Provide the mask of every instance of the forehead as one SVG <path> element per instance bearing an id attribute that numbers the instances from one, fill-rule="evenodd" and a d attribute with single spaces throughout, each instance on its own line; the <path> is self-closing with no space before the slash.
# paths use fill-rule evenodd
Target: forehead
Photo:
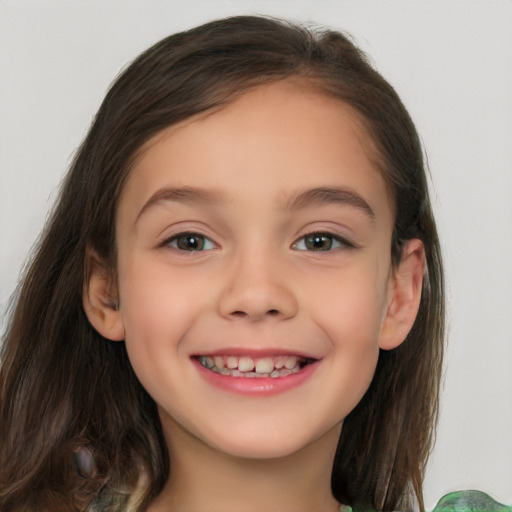
<path id="1" fill-rule="evenodd" d="M 358 140 L 358 144 L 372 160 L 378 161 L 376 145 L 365 124 L 364 118 L 357 110 L 341 100 L 323 91 L 315 84 L 299 77 L 293 77 L 250 88 L 227 103 L 190 117 L 163 130 L 154 136 L 137 151 L 137 161 L 141 158 L 154 146 L 172 136 L 178 145 L 178 138 L 194 137 L 213 126 L 216 132 L 221 127 L 234 128 L 239 138 L 245 138 L 244 142 L 248 142 L 247 135 L 262 125 L 285 138 L 287 134 L 296 138 L 301 135 L 311 140 L 311 133 L 317 133 L 319 125 L 324 125 L 323 136 L 330 134 L 326 143 L 340 144 L 349 130 Z M 205 141 L 198 138 L 196 143 L 200 144 Z"/>
<path id="2" fill-rule="evenodd" d="M 141 148 L 122 196 L 140 203 L 149 198 L 159 186 L 187 186 L 222 189 L 227 197 L 245 194 L 273 195 L 276 201 L 284 201 L 291 190 L 311 187 L 343 185 L 356 188 L 374 202 L 384 202 L 389 209 L 391 202 L 377 164 L 372 141 L 362 121 L 353 108 L 339 100 L 321 94 L 310 86 L 293 80 L 286 80 L 257 87 L 224 107 L 195 116 L 160 132 Z"/>

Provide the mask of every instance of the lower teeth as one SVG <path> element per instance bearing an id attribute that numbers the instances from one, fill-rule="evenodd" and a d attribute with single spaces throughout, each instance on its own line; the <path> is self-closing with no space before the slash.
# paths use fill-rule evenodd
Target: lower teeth
<path id="1" fill-rule="evenodd" d="M 272 372 L 268 373 L 259 373 L 254 371 L 240 372 L 237 368 L 231 369 L 224 367 L 219 369 L 218 367 L 210 363 L 211 359 L 203 356 L 198 358 L 199 361 L 202 366 L 214 372 L 225 376 L 251 378 L 274 378 L 283 377 L 297 373 L 302 369 L 305 364 L 298 364 L 290 369 L 284 367 L 278 368 L 274 368 Z"/>
<path id="2" fill-rule="evenodd" d="M 210 370 L 214 372 L 226 376 L 236 377 L 251 378 L 271 378 L 284 377 L 298 372 L 302 369 L 298 366 L 291 369 L 276 369 L 270 373 L 245 372 L 241 372 L 235 369 L 233 370 L 227 368 L 223 368 L 219 370 L 217 367 L 210 368 Z"/>
<path id="3" fill-rule="evenodd" d="M 227 366 L 223 366 L 220 368 L 216 365 L 213 358 L 206 356 L 200 356 L 198 359 L 202 366 L 208 370 L 218 374 L 233 377 L 258 378 L 265 377 L 274 379 L 278 377 L 285 377 L 294 373 L 298 373 L 307 365 L 312 362 L 312 360 L 298 359 L 296 365 L 292 368 L 286 368 L 286 365 L 280 365 L 279 369 L 277 366 L 270 372 L 266 373 L 262 373 L 255 371 L 250 371 L 242 372 L 237 368 L 228 368 Z"/>

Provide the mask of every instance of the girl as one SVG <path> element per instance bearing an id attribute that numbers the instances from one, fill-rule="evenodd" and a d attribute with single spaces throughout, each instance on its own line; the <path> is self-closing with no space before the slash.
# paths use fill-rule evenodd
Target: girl
<path id="1" fill-rule="evenodd" d="M 112 86 L 70 170 L 58 202 L 23 283 L 2 348 L 1 388 L 0 507 L 2 511 L 138 510 L 161 511 L 333 511 L 345 505 L 362 510 L 423 509 L 421 485 L 437 414 L 444 323 L 443 278 L 439 244 L 429 201 L 421 149 L 414 126 L 396 94 L 348 39 L 335 31 L 315 32 L 266 18 L 240 17 L 213 22 L 165 39 L 137 58 Z"/>

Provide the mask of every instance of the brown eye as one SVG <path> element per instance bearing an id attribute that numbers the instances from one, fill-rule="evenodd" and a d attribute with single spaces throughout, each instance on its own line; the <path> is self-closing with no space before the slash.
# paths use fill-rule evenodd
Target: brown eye
<path id="1" fill-rule="evenodd" d="M 308 250 L 317 251 L 327 251 L 331 249 L 333 244 L 333 240 L 332 237 L 324 234 L 312 234 L 305 237 L 305 245 Z"/>
<path id="2" fill-rule="evenodd" d="M 167 242 L 170 246 L 183 251 L 200 251 L 209 250 L 214 248 L 214 243 L 208 238 L 203 235 L 196 233 L 181 233 L 174 236 Z"/>
<path id="3" fill-rule="evenodd" d="M 352 246 L 348 242 L 337 236 L 329 233 L 315 232 L 304 236 L 294 243 L 292 247 L 296 250 L 321 252 L 322 251 L 330 251 L 345 246 Z"/>

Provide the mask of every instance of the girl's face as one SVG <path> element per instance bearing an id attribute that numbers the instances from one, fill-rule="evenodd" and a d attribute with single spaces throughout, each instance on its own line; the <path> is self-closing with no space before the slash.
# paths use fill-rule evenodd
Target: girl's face
<path id="1" fill-rule="evenodd" d="M 396 283 L 389 256 L 394 212 L 385 184 L 372 159 L 366 132 L 351 109 L 288 80 L 257 88 L 220 110 L 203 114 L 162 131 L 144 146 L 121 196 L 117 219 L 119 311 L 115 312 L 119 329 L 111 338 L 124 338 L 131 363 L 143 386 L 157 403 L 165 432 L 178 431 L 216 450 L 233 455 L 254 458 L 286 456 L 339 430 L 344 418 L 360 400 L 372 380 L 380 347 L 391 348 L 403 340 L 389 336 L 388 321 Z"/>

